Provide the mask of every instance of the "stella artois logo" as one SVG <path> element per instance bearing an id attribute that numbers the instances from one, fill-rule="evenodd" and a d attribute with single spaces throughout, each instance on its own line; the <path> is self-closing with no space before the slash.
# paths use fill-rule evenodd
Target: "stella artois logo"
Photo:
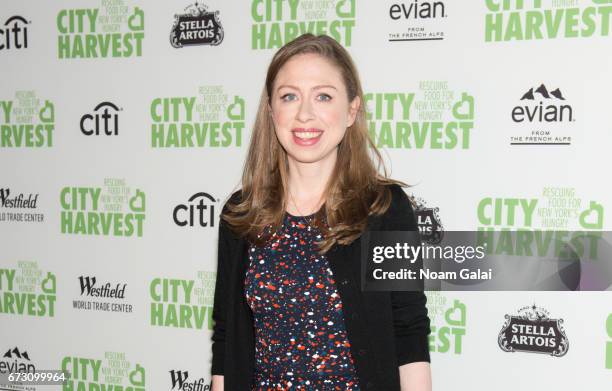
<path id="1" fill-rule="evenodd" d="M 176 14 L 170 35 L 170 43 L 175 48 L 192 45 L 218 45 L 222 42 L 224 35 L 224 31 L 219 18 L 219 11 L 208 12 L 208 7 L 202 4 L 195 3 L 186 7 L 184 14 Z"/>
<path id="2" fill-rule="evenodd" d="M 522 352 L 546 354 L 556 357 L 564 356 L 567 352 L 569 347 L 569 342 L 563 327 L 563 319 L 553 319 L 549 317 L 548 311 L 535 305 L 524 307 L 519 310 L 517 315 L 505 315 L 506 321 L 500 332 L 498 339 L 498 343 L 501 349 L 506 352 Z"/>
<path id="3" fill-rule="evenodd" d="M 439 216 L 439 207 L 432 208 L 428 207 L 422 198 L 411 196 L 410 199 L 413 205 L 419 231 L 421 235 L 421 240 L 423 243 L 432 245 L 439 244 L 442 240 L 444 232 L 440 217 Z"/>

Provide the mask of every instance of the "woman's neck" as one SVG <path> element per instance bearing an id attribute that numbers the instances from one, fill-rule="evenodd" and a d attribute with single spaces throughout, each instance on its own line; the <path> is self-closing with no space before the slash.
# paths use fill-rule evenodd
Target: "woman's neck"
<path id="1" fill-rule="evenodd" d="M 299 162 L 291 159 L 288 162 L 289 168 L 288 191 L 288 202 L 290 208 L 294 200 L 299 210 L 293 210 L 299 213 L 315 213 L 324 202 L 323 194 L 334 169 L 336 161 L 336 150 L 330 156 L 319 161 L 310 163 Z"/>

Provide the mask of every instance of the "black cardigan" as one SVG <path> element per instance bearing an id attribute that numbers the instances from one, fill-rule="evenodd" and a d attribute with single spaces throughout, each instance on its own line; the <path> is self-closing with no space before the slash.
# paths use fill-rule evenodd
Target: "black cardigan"
<path id="1" fill-rule="evenodd" d="M 328 251 L 327 256 L 343 305 L 343 313 L 361 390 L 400 391 L 399 367 L 407 362 L 430 361 L 428 338 L 430 327 L 426 306 L 426 296 L 421 292 L 362 292 L 360 286 L 360 238 L 347 246 L 335 245 Z M 244 294 L 244 279 L 248 264 L 248 242 L 231 231 L 227 224 L 222 219 L 219 226 L 218 261 L 213 313 L 214 326 L 212 340 L 212 375 L 224 375 L 224 390 L 229 391 L 249 391 L 253 376 L 255 356 L 253 318 Z M 391 205 L 384 215 L 369 218 L 367 230 L 416 231 L 417 227 L 413 209 L 407 196 L 399 185 L 389 185 L 393 195 Z M 240 191 L 234 193 L 228 202 L 236 202 L 240 196 Z"/>

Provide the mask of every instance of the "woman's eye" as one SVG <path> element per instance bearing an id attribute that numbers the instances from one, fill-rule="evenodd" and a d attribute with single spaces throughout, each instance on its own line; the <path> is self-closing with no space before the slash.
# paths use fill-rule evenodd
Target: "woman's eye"
<path id="1" fill-rule="evenodd" d="M 326 94 L 320 94 L 319 97 L 320 99 L 318 100 L 324 101 L 328 101 L 332 99 L 330 95 Z"/>
<path id="2" fill-rule="evenodd" d="M 284 101 L 292 101 L 296 97 L 295 94 L 294 94 L 289 93 L 282 96 L 281 95 L 281 100 Z"/>

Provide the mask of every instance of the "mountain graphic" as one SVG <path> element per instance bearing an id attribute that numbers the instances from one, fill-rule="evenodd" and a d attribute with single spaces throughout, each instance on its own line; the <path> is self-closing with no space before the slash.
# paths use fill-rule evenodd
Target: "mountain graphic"
<path id="1" fill-rule="evenodd" d="M 559 88 L 556 89 L 550 92 L 550 94 L 557 98 L 561 100 L 565 100 L 565 98 L 563 97 L 561 92 Z"/>
<path id="2" fill-rule="evenodd" d="M 544 84 L 542 84 L 534 91 L 540 93 L 540 96 L 541 94 L 543 98 L 548 99 L 550 98 L 550 96 L 547 89 Z"/>
<path id="3" fill-rule="evenodd" d="M 534 100 L 533 89 L 534 88 L 530 88 L 528 92 L 527 92 L 522 96 L 520 100 Z"/>
<path id="4" fill-rule="evenodd" d="M 3 357 L 9 358 L 13 358 L 14 355 L 16 358 L 25 359 L 29 361 L 30 361 L 28 354 L 26 351 L 22 352 L 21 353 L 17 347 L 15 347 L 15 348 L 7 350 Z"/>
<path id="5" fill-rule="evenodd" d="M 523 95 L 520 100 L 535 100 L 535 93 L 539 94 L 545 99 L 552 99 L 556 98 L 561 100 L 565 100 L 561 91 L 558 87 L 555 90 L 549 91 L 545 85 L 541 84 L 537 89 L 531 88 L 525 93 Z"/>

